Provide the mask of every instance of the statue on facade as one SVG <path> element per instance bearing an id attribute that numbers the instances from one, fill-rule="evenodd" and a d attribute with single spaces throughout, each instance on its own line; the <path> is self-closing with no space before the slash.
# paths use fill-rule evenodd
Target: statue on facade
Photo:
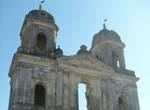
<path id="1" fill-rule="evenodd" d="M 88 53 L 87 48 L 87 46 L 83 45 L 79 47 L 81 48 L 80 49 L 77 53 L 77 54 Z"/>

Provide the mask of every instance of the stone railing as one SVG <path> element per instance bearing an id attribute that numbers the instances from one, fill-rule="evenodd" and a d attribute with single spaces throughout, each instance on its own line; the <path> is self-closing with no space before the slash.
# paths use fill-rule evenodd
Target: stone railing
<path id="1" fill-rule="evenodd" d="M 58 57 L 58 55 L 54 52 L 42 51 L 34 49 L 28 49 L 20 47 L 19 47 L 17 51 L 19 53 L 27 54 L 37 56 L 43 57 L 54 58 L 54 59 Z"/>

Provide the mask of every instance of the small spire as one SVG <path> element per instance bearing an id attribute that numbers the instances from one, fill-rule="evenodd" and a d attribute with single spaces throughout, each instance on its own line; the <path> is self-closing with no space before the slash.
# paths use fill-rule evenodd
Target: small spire
<path id="1" fill-rule="evenodd" d="M 105 22 L 108 20 L 106 18 L 103 23 L 103 29 L 107 29 L 106 28 Z"/>
<path id="2" fill-rule="evenodd" d="M 39 8 L 39 10 L 42 10 L 42 3 L 46 2 L 44 1 L 46 0 L 42 0 L 40 3 Z"/>

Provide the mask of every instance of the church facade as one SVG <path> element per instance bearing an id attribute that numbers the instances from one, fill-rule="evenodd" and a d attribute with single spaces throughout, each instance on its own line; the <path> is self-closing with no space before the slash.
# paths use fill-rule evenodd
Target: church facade
<path id="1" fill-rule="evenodd" d="M 124 50 L 125 44 L 121 40 L 119 35 L 114 31 L 106 29 L 105 23 L 101 31 L 94 35 L 91 49 L 88 51 L 86 46 L 82 45 L 80 49 L 76 55 L 68 56 L 63 55 L 63 51 L 60 47 L 56 48 L 56 39 L 57 33 L 59 29 L 55 22 L 54 17 L 46 11 L 41 9 L 30 11 L 26 16 L 20 33 L 21 41 L 21 45 L 18 49 L 13 58 L 9 73 L 11 90 L 10 91 L 9 110 L 79 110 L 78 91 L 78 85 L 82 83 L 86 85 L 86 90 L 87 110 L 140 110 L 139 105 L 136 82 L 140 79 L 136 77 L 134 71 L 126 69 L 124 55 Z"/>

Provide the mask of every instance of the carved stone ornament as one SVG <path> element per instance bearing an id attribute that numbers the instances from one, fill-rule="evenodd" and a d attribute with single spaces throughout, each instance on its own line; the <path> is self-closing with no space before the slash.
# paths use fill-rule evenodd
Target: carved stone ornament
<path id="1" fill-rule="evenodd" d="M 117 96 L 121 96 L 122 95 L 127 96 L 128 91 L 127 90 L 127 85 L 121 82 L 115 82 L 115 89 Z"/>

